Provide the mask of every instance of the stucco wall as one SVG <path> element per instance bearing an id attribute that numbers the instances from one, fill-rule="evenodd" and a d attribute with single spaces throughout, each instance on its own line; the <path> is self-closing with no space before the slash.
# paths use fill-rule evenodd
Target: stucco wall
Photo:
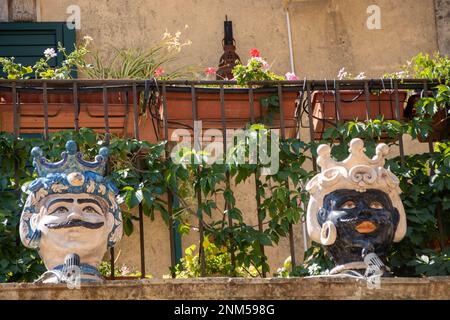
<path id="1" fill-rule="evenodd" d="M 450 0 L 435 0 L 436 20 L 437 31 L 438 37 L 439 51 L 443 54 L 450 55 Z"/>
<path id="2" fill-rule="evenodd" d="M 244 61 L 250 48 L 257 47 L 272 65 L 273 71 L 284 74 L 289 68 L 289 55 L 286 19 L 283 3 L 288 2 L 293 36 L 293 48 L 297 74 L 308 79 L 333 78 L 342 66 L 355 75 L 364 70 L 369 77 L 378 77 L 387 72 L 395 71 L 409 58 L 419 52 L 435 52 L 438 47 L 433 0 L 312 0 L 308 1 L 254 0 L 215 0 L 213 6 L 210 0 L 116 0 L 112 1 L 100 0 L 39 0 L 40 21 L 63 21 L 70 15 L 65 11 L 69 5 L 78 4 L 81 10 L 81 29 L 77 36 L 91 35 L 94 39 L 94 50 L 99 50 L 107 56 L 112 47 L 147 47 L 158 41 L 165 30 L 172 32 L 181 30 L 184 36 L 194 43 L 183 50 L 182 58 L 174 64 L 173 68 L 187 65 L 203 67 L 216 66 L 222 52 L 223 22 L 226 13 L 232 21 L 239 54 Z M 170 263 L 168 230 L 158 215 L 155 222 L 145 219 L 146 263 L 147 272 L 159 277 L 169 272 L 168 267 Z M 245 214 L 247 221 L 256 222 L 256 207 L 253 184 L 249 182 L 236 188 L 237 205 Z M 119 265 L 124 264 L 139 267 L 139 251 L 138 232 L 129 237 L 125 237 L 117 251 Z M 286 239 L 277 247 L 267 249 L 273 273 L 290 253 Z M 381 30 L 370 30 L 366 27 L 367 7 L 374 4 L 381 8 Z M 301 226 L 295 227 L 297 258 L 302 259 L 303 242 Z M 406 143 L 407 153 L 426 151 L 426 144 Z M 198 234 L 194 232 L 183 238 L 183 248 L 198 241 Z M 302 136 L 309 137 L 308 130 L 302 129 Z"/>
<path id="3" fill-rule="evenodd" d="M 365 70 L 367 76 L 377 78 L 388 72 L 398 71 L 399 66 L 403 64 L 414 55 L 420 52 L 434 52 L 438 50 L 437 44 L 434 5 L 432 0 L 318 0 L 314 1 L 295 1 L 291 4 L 292 26 L 295 55 L 298 73 L 311 79 L 324 78 L 335 78 L 340 68 L 344 67 L 354 75 Z M 381 29 L 368 30 L 366 23 L 368 18 L 371 14 L 366 13 L 369 5 L 378 5 L 380 9 Z"/>
<path id="4" fill-rule="evenodd" d="M 179 65 L 216 66 L 222 52 L 223 22 L 225 14 L 233 21 L 234 33 L 241 58 L 246 59 L 250 48 L 257 47 L 273 66 L 273 70 L 283 74 L 289 70 L 289 55 L 286 19 L 283 3 L 289 2 L 296 70 L 299 76 L 311 78 L 335 77 L 339 69 L 345 66 L 353 74 L 364 70 L 369 76 L 377 77 L 387 72 L 394 71 L 409 58 L 421 51 L 433 52 L 438 50 L 434 5 L 434 0 L 294 0 L 290 1 L 272 0 L 217 0 L 213 6 L 209 0 L 175 0 L 171 1 L 157 0 L 150 1 L 138 0 L 93 1 L 89 0 L 40 0 L 40 15 L 42 21 L 64 21 L 68 15 L 65 8 L 76 3 L 81 8 L 81 28 L 79 35 L 91 35 L 95 40 L 95 47 L 106 54 L 110 46 L 122 47 L 149 46 L 158 41 L 166 28 L 172 32 L 180 29 L 186 37 L 192 40 L 193 44 L 183 52 Z M 369 5 L 379 5 L 381 12 L 381 30 L 369 30 L 365 24 L 370 15 L 367 11 Z M 184 30 L 186 23 L 190 28 Z"/>

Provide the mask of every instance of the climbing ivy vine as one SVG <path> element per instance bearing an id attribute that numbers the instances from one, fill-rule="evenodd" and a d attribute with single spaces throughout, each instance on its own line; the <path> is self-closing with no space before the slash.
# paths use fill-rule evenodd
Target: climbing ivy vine
<path id="1" fill-rule="evenodd" d="M 154 144 L 129 138 L 111 137 L 109 144 L 111 152 L 108 169 L 112 179 L 120 190 L 118 198 L 123 208 L 124 229 L 127 236 L 133 232 L 133 221 L 137 219 L 136 209 L 141 203 L 144 214 L 153 220 L 158 213 L 167 224 L 176 223 L 181 234 L 199 231 L 199 217 L 203 217 L 204 243 L 189 248 L 185 256 L 173 271 L 178 277 L 199 276 L 200 264 L 197 250 L 200 246 L 205 250 L 207 275 L 240 276 L 258 276 L 271 271 L 262 250 L 263 246 L 272 246 L 289 235 L 290 225 L 299 223 L 305 218 L 304 206 L 308 201 L 308 195 L 304 189 L 306 183 L 316 172 L 304 169 L 312 156 L 316 156 L 317 142 L 306 142 L 294 139 L 280 141 L 280 169 L 273 175 L 262 176 L 263 164 L 238 164 L 235 160 L 225 164 L 208 164 L 207 154 L 187 149 L 179 150 L 179 157 L 184 160 L 196 158 L 196 162 L 183 161 L 176 163 L 164 156 L 167 148 L 165 142 Z M 400 179 L 408 222 L 408 230 L 405 240 L 393 246 L 388 259 L 396 275 L 441 275 L 450 273 L 449 251 L 450 207 L 450 144 L 446 141 L 435 144 L 434 152 L 405 156 L 403 164 L 399 158 L 390 159 L 387 165 Z M 31 281 L 45 269 L 36 253 L 21 246 L 17 230 L 24 197 L 21 191 L 33 177 L 30 155 L 31 147 L 39 145 L 52 162 L 59 158 L 67 140 L 74 139 L 87 157 L 93 158 L 105 141 L 104 136 L 84 127 L 78 131 L 66 131 L 51 134 L 48 140 L 16 138 L 8 133 L 0 133 L 0 282 L 19 281 Z M 420 136 L 426 138 L 432 128 L 431 119 L 438 111 L 449 106 L 450 88 L 446 85 L 437 87 L 432 97 L 421 99 L 417 105 L 416 117 L 409 122 L 387 121 L 381 118 L 363 122 L 348 122 L 328 129 L 324 134 L 322 143 L 330 143 L 334 158 L 341 160 L 347 156 L 348 141 L 357 136 L 364 139 L 368 155 L 374 154 L 376 144 L 382 139 L 391 145 L 398 144 L 398 136 L 407 132 L 414 138 Z M 263 225 L 262 230 L 245 220 L 234 193 L 235 186 L 249 179 L 255 179 L 255 191 L 261 200 L 257 214 Z M 296 267 L 292 272 L 287 271 L 288 260 L 279 275 L 300 276 L 319 273 L 329 268 L 330 262 L 318 245 L 314 244 L 305 254 L 304 264 Z M 267 130 L 261 125 L 255 125 L 250 128 L 259 139 L 266 138 L 270 141 Z M 230 150 L 232 158 L 241 152 L 247 160 L 250 156 L 247 143 Z M 167 192 L 173 196 L 173 217 L 169 216 Z M 203 200 L 198 205 L 198 196 Z"/>

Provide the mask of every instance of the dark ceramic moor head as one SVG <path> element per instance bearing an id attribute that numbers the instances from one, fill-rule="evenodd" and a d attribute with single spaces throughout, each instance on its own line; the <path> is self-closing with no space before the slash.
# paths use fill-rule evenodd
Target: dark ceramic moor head
<path id="1" fill-rule="evenodd" d="M 406 218 L 400 196 L 399 180 L 388 170 L 384 168 L 385 158 L 389 152 L 389 147 L 384 144 L 378 144 L 376 151 L 376 155 L 371 159 L 366 156 L 363 141 L 359 139 L 354 139 L 350 142 L 349 157 L 341 162 L 334 161 L 330 156 L 331 148 L 327 145 L 321 145 L 318 149 L 318 161 L 322 171 L 310 181 L 306 187 L 310 194 L 310 201 L 308 205 L 307 218 L 308 233 L 312 240 L 322 244 L 330 255 L 338 267 L 344 266 L 343 269 L 361 269 L 365 255 L 374 254 L 383 258 L 392 242 L 399 242 L 404 237 L 406 230 Z"/>
<path id="2" fill-rule="evenodd" d="M 341 189 L 333 192 L 325 196 L 323 203 L 323 207 L 318 211 L 318 221 L 321 227 L 328 221 L 332 223 L 336 229 L 336 239 L 334 243 L 326 247 L 331 256 L 337 265 L 358 261 L 366 254 L 372 252 L 376 253 L 380 257 L 384 256 L 389 246 L 393 242 L 395 231 L 399 221 L 399 214 L 397 209 L 393 207 L 392 203 L 388 195 L 380 190 L 370 189 L 365 192 L 358 192 L 354 190 Z"/>

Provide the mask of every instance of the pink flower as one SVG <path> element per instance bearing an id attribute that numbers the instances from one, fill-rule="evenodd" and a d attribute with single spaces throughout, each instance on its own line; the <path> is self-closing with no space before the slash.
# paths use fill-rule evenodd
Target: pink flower
<path id="1" fill-rule="evenodd" d="M 123 265 L 120 269 L 120 273 L 124 276 L 125 276 L 131 273 L 131 272 L 130 268 L 125 265 Z"/>
<path id="2" fill-rule="evenodd" d="M 285 75 L 286 80 L 291 81 L 295 81 L 300 79 L 294 74 L 296 73 L 291 72 L 287 72 Z"/>
<path id="3" fill-rule="evenodd" d="M 157 77 L 161 77 L 165 72 L 165 71 L 162 67 L 158 67 L 154 72 L 154 76 Z"/>
<path id="4" fill-rule="evenodd" d="M 260 57 L 260 53 L 256 48 L 252 48 L 249 52 L 250 56 L 253 57 Z"/>
<path id="5" fill-rule="evenodd" d="M 268 62 L 263 59 L 264 58 L 258 57 L 253 57 L 250 59 L 253 59 L 259 62 L 264 70 L 268 70 L 270 66 L 269 66 Z"/>
<path id="6" fill-rule="evenodd" d="M 209 67 L 205 69 L 205 74 L 208 75 L 216 75 L 217 69 L 213 67 Z"/>

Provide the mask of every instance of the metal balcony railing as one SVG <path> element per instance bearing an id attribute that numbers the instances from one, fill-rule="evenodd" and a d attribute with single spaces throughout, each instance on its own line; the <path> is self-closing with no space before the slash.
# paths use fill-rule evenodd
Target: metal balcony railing
<path id="1" fill-rule="evenodd" d="M 323 126 L 345 121 L 342 107 L 358 100 L 365 105 L 364 113 L 367 119 L 380 112 L 376 110 L 381 101 L 373 101 L 372 92 L 388 92 L 394 119 L 401 120 L 406 102 L 402 90 L 415 90 L 426 96 L 439 82 L 419 79 L 323 80 L 280 81 L 262 81 L 249 83 L 247 88 L 233 88 L 237 83 L 233 81 L 158 81 L 151 79 L 145 81 L 127 80 L 0 80 L 0 114 L 4 114 L 0 130 L 13 132 L 17 138 L 23 133 L 42 133 L 44 139 L 48 139 L 50 131 L 69 129 L 78 130 L 82 127 L 89 127 L 104 133 L 107 145 L 112 134 L 133 137 L 137 139 L 162 140 L 170 140 L 171 129 L 179 127 L 192 130 L 194 125 L 187 122 L 198 120 L 208 121 L 207 128 L 221 129 L 224 143 L 227 138 L 226 132 L 228 128 L 242 126 L 246 123 L 256 123 L 262 115 L 261 110 L 256 107 L 262 95 L 276 96 L 280 114 L 273 125 L 280 129 L 282 139 L 288 137 L 299 137 L 302 128 L 306 128 L 310 135 L 300 137 L 304 141 L 310 141 L 318 138 L 313 126 L 314 121 L 322 121 Z M 188 116 L 182 119 L 171 119 L 170 113 L 176 114 L 177 103 L 171 105 L 172 110 L 168 110 L 168 95 L 182 92 L 186 98 L 174 97 L 190 104 Z M 228 94 L 240 94 L 245 96 L 248 108 L 242 117 L 234 117 L 230 122 L 230 114 L 226 109 L 234 98 Z M 314 113 L 313 98 L 318 91 L 321 104 L 327 102 L 333 105 L 333 116 L 328 119 L 320 119 Z M 216 94 L 209 101 L 217 108 L 219 116 L 203 118 L 198 108 L 201 99 L 204 94 Z M 141 268 L 143 276 L 145 276 L 145 249 L 142 208 L 139 207 L 139 214 Z M 176 264 L 174 238 L 174 229 L 169 227 L 172 268 Z M 290 228 L 289 240 L 292 259 L 294 266 L 296 254 L 292 228 Z M 145 119 L 153 130 L 153 134 L 142 127 L 142 116 L 145 112 L 151 116 Z M 398 136 L 399 152 L 403 163 L 405 155 L 403 137 Z M 283 98 L 288 95 L 295 97 L 292 101 L 296 106 L 287 105 Z M 348 92 L 354 92 L 351 101 L 340 98 Z M 171 195 L 169 190 L 168 213 L 172 215 Z M 114 271 L 114 250 L 111 250 L 111 264 Z M 433 143 L 429 140 L 429 151 L 433 152 Z M 313 167 L 316 171 L 316 162 L 313 157 Z M 226 183 L 231 183 L 229 174 Z M 260 199 L 256 198 L 258 208 Z M 169 158 L 169 149 L 165 156 Z M 290 114 L 285 113 L 288 108 Z"/>

